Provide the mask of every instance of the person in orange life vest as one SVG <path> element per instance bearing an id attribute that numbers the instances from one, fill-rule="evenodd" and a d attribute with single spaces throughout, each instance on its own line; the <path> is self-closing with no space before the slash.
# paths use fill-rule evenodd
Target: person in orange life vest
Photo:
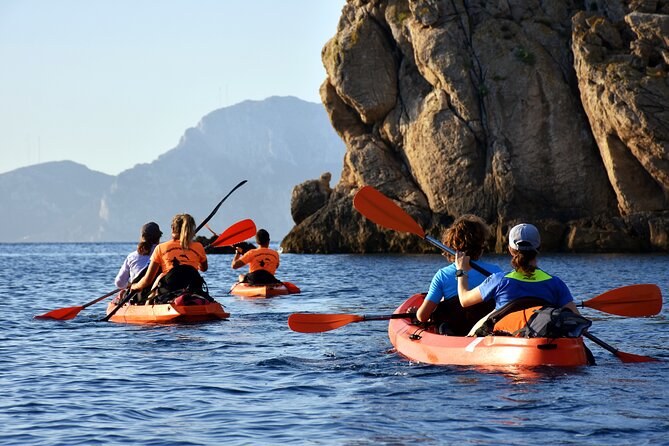
<path id="1" fill-rule="evenodd" d="M 131 290 L 140 290 L 153 284 L 153 288 L 176 267 L 187 266 L 203 272 L 207 271 L 208 267 L 207 257 L 203 245 L 193 240 L 196 226 L 193 217 L 188 214 L 178 214 L 173 217 L 171 226 L 172 232 L 172 239 L 157 246 L 151 256 L 151 260 L 146 274 L 139 282 L 131 286 Z M 156 280 L 159 270 L 163 270 L 161 274 Z"/>
<path id="2" fill-rule="evenodd" d="M 477 287 L 469 290 L 468 277 L 468 272 L 471 268 L 468 256 L 463 252 L 456 252 L 455 262 L 457 270 L 462 272 L 458 278 L 458 294 L 461 305 L 467 307 L 494 298 L 496 311 L 511 301 L 527 297 L 541 298 L 547 305 L 566 308 L 579 315 L 579 313 L 570 291 L 564 282 L 556 276 L 552 276 L 537 267 L 537 257 L 541 243 L 538 229 L 534 225 L 524 223 L 515 226 L 510 230 L 509 235 L 508 249 L 512 257 L 511 262 L 514 270 L 508 273 L 502 272 L 495 273 L 488 277 Z M 513 332 L 526 322 L 529 313 L 521 311 L 510 314 L 495 325 L 495 329 Z"/>
<path id="3" fill-rule="evenodd" d="M 260 247 L 250 250 L 242 255 L 242 249 L 238 246 L 232 261 L 231 266 L 234 270 L 240 268 L 245 265 L 249 264 L 249 273 L 245 275 L 240 275 L 239 281 L 254 284 L 264 284 L 281 283 L 274 276 L 275 273 L 280 263 L 278 252 L 269 248 L 270 238 L 269 234 L 264 228 L 257 231 L 255 239 Z"/>

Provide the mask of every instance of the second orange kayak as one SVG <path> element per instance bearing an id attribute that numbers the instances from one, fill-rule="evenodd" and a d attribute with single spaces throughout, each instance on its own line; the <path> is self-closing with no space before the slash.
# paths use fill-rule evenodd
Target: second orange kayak
<path id="1" fill-rule="evenodd" d="M 233 285 L 228 293 L 235 295 L 246 297 L 267 298 L 276 296 L 300 293 L 301 291 L 297 286 L 290 282 L 283 282 L 274 284 L 260 285 L 251 285 L 247 283 L 239 282 Z"/>

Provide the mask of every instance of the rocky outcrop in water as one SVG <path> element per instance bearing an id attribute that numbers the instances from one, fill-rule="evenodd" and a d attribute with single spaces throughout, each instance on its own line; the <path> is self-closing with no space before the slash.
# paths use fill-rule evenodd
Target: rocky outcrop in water
<path id="1" fill-rule="evenodd" d="M 322 207 L 303 211 L 295 201 L 292 215 L 300 215 L 298 224 L 282 242 L 284 250 L 296 252 L 343 252 L 420 251 L 432 249 L 414 235 L 384 231 L 357 213 L 351 206 L 352 197 L 363 184 L 375 187 L 404 207 L 432 237 L 439 237 L 454 217 L 472 212 L 486 219 L 494 229 L 496 251 L 505 249 L 507 229 L 520 221 L 534 222 L 542 229 L 544 250 L 603 251 L 669 250 L 669 158 L 668 131 L 669 1 L 527 1 L 399 0 L 377 1 L 349 0 L 342 12 L 336 35 L 325 45 L 322 55 L 328 76 L 320 91 L 334 127 L 347 146 L 342 177 Z"/>

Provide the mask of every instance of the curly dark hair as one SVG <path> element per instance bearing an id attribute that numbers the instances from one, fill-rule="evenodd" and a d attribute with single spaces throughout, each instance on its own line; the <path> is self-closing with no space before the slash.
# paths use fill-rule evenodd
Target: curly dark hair
<path id="1" fill-rule="evenodd" d="M 455 250 L 464 252 L 473 260 L 478 260 L 481 256 L 484 250 L 490 231 L 489 227 L 484 220 L 479 217 L 472 214 L 464 214 L 456 219 L 451 226 L 447 229 L 444 239 L 444 244 Z M 449 254 L 448 257 L 450 261 L 454 261 L 454 257 Z"/>

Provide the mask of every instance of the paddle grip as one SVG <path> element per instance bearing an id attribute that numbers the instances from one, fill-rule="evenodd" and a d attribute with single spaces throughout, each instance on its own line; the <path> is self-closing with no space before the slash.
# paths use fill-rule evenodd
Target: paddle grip
<path id="1" fill-rule="evenodd" d="M 428 235 L 426 235 L 425 238 L 428 242 L 448 253 L 455 256 L 456 252 L 452 249 L 445 245 L 439 241 Z M 485 276 L 490 276 L 492 273 L 486 270 L 480 266 L 475 262 L 470 260 L 470 264 L 473 269 L 479 272 Z"/>

